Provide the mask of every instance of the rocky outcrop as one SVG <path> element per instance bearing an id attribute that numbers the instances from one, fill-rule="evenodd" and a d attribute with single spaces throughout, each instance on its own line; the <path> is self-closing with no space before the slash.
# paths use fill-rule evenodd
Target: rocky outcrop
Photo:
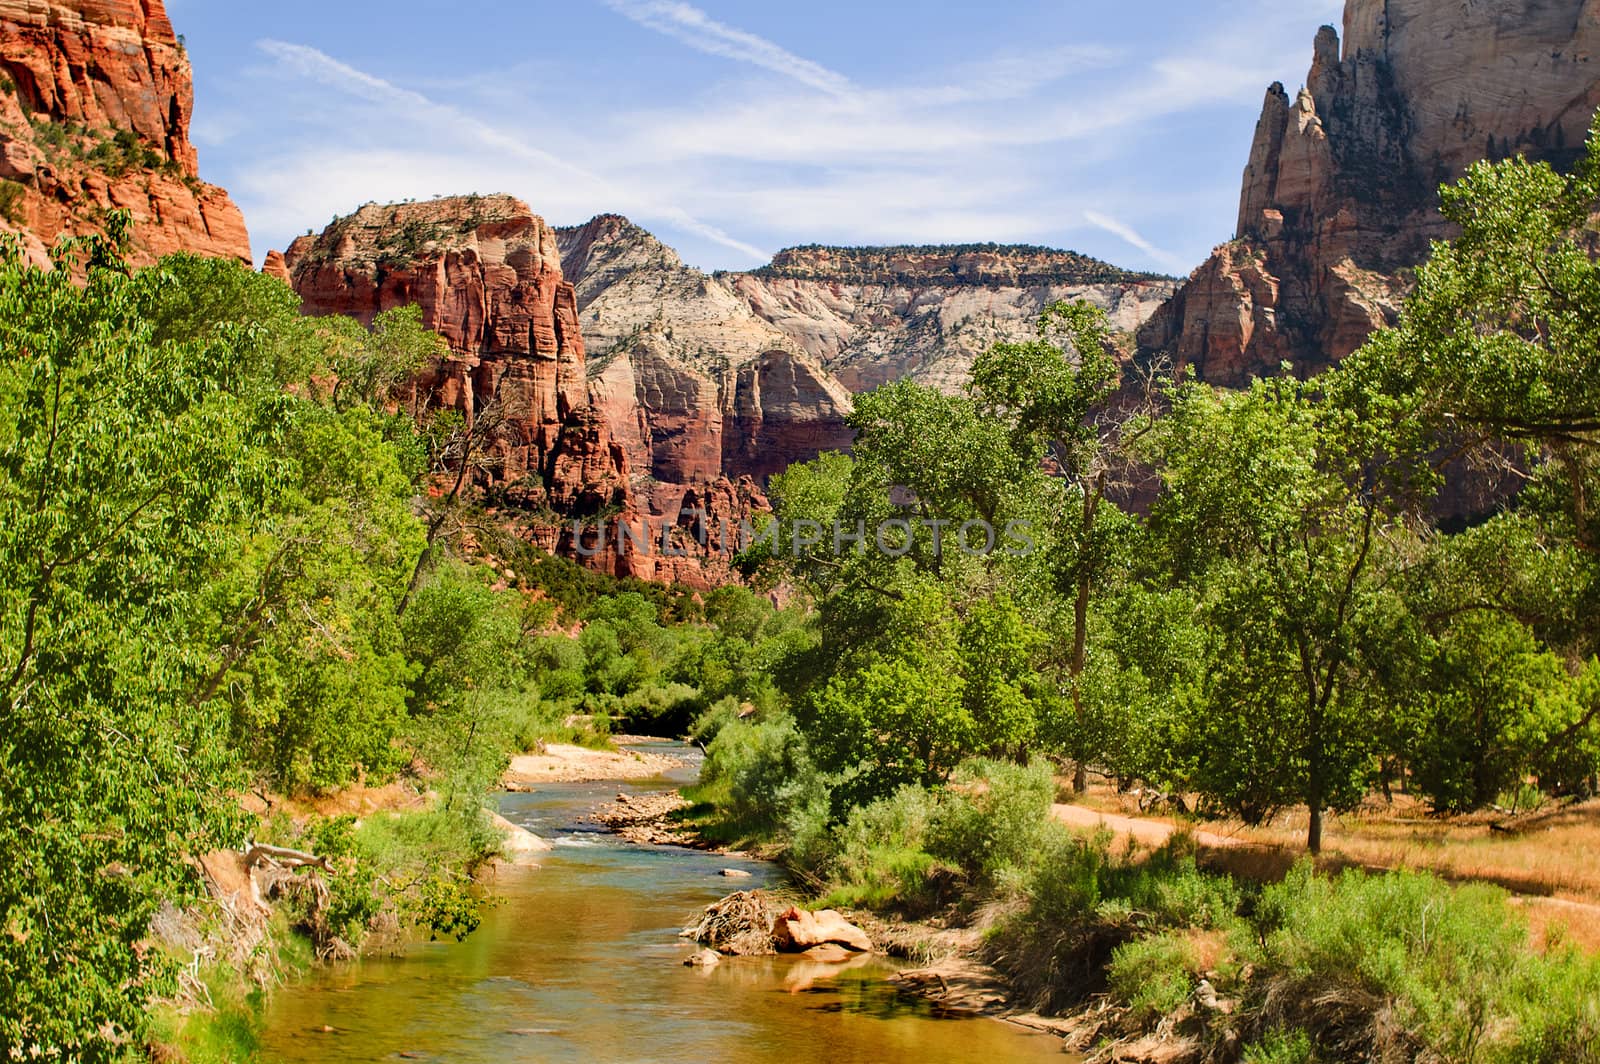
<path id="1" fill-rule="evenodd" d="M 1089 298 L 1108 308 L 1122 327 L 1133 328 L 1174 284 L 1130 275 L 1077 255 L 1031 248 L 802 250 L 782 255 L 765 273 L 711 276 L 686 267 L 672 250 L 620 216 L 604 215 L 578 228 L 552 230 L 517 199 L 493 195 L 364 208 L 267 260 L 266 270 L 289 278 L 312 314 L 345 314 L 367 323 L 386 308 L 415 303 L 452 353 L 401 398 L 418 410 L 441 406 L 459 410 L 470 420 L 491 409 L 514 430 L 500 433 L 480 486 L 518 515 L 531 540 L 615 575 L 702 586 L 733 579 L 732 560 L 756 514 L 769 509 L 763 485 L 792 463 L 851 446 L 852 392 L 903 376 L 951 388 L 964 384 L 973 357 L 995 340 L 1031 337 L 1037 312 L 1054 299 Z"/>
<path id="2" fill-rule="evenodd" d="M 803 952 L 831 943 L 856 952 L 872 952 L 871 938 L 860 928 L 846 920 L 837 911 L 830 909 L 811 911 L 792 906 L 776 918 L 773 925 L 774 947 L 780 952 Z"/>
<path id="3" fill-rule="evenodd" d="M 330 225 L 320 236 L 298 238 L 284 254 L 284 266 L 308 314 L 344 314 L 369 325 L 386 308 L 415 304 L 421 308 L 424 324 L 444 338 L 452 354 L 414 383 L 407 401 L 417 408 L 440 407 L 460 411 L 470 423 L 488 416 L 505 426 L 493 436 L 493 464 L 483 472 L 484 488 L 528 509 L 546 506 L 579 515 L 626 504 L 627 456 L 611 439 L 607 422 L 588 403 L 584 345 L 572 286 L 564 280 L 553 231 L 522 202 L 506 196 L 454 198 L 384 206 L 370 204 Z"/>
<path id="4" fill-rule="evenodd" d="M 752 273 L 707 274 L 685 266 L 673 251 L 623 217 L 603 214 L 582 226 L 558 230 L 565 275 L 575 284 L 582 328 L 594 353 L 595 393 L 636 468 L 668 482 L 710 476 L 712 456 L 720 454 L 720 472 L 730 477 L 763 478 L 826 450 L 849 447 L 852 395 L 904 377 L 952 391 L 965 384 L 973 359 L 994 341 L 1028 339 L 1041 309 L 1057 299 L 1086 299 L 1107 309 L 1118 328 L 1132 331 L 1175 290 L 1175 282 L 1126 272 L 1071 252 L 995 245 L 907 248 L 800 248 L 780 253 L 770 265 Z"/>
<path id="5" fill-rule="evenodd" d="M 470 425 L 487 416 L 497 422 L 486 464 L 476 472 L 478 485 L 518 530 L 535 542 L 615 575 L 707 586 L 732 579 L 731 556 L 705 529 L 737 528 L 767 504 L 753 482 L 723 475 L 716 389 L 696 389 L 641 355 L 641 379 L 621 373 L 636 364 L 627 360 L 590 383 L 575 287 L 564 278 L 555 232 L 525 204 L 508 196 L 471 196 L 383 206 L 369 203 L 316 236 L 297 239 L 282 257 L 283 269 L 311 314 L 343 314 L 369 324 L 381 311 L 404 304 L 420 306 L 425 324 L 443 337 L 451 353 L 398 397 L 416 413 L 440 407 L 461 412 Z M 654 447 L 663 458 L 659 467 L 650 462 Z"/>
<path id="6" fill-rule="evenodd" d="M 0 0 L 0 231 L 19 233 L 31 258 L 42 263 L 47 249 L 59 236 L 99 231 L 106 210 L 124 208 L 132 215 L 130 259 L 141 265 L 170 252 L 185 251 L 251 261 L 248 237 L 242 215 L 223 190 L 200 181 L 196 152 L 188 137 L 194 96 L 190 62 L 159 0 Z"/>
<path id="7" fill-rule="evenodd" d="M 1430 240 L 1450 235 L 1437 209 L 1437 186 L 1459 177 L 1473 161 L 1522 153 L 1563 167 L 1576 160 L 1600 96 L 1600 12 L 1591 0 L 1514 0 L 1493 4 L 1444 4 L 1431 0 L 1346 0 L 1343 48 L 1337 29 L 1325 26 L 1317 35 L 1306 85 L 1292 99 L 1281 84 L 1269 88 L 1246 166 L 1235 239 L 1215 252 L 1140 333 L 1140 345 L 1215 383 L 1237 384 L 1291 361 L 1299 372 L 1312 372 L 1346 357 L 1374 329 L 1393 320 L 1405 291 L 1405 271 L 1425 258 Z"/>

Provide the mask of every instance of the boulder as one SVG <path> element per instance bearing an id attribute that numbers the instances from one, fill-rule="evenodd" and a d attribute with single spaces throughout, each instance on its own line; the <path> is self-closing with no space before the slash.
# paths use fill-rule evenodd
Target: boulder
<path id="1" fill-rule="evenodd" d="M 802 956 L 808 960 L 826 964 L 840 964 L 860 955 L 834 942 L 828 942 L 805 950 Z"/>
<path id="2" fill-rule="evenodd" d="M 497 828 L 501 830 L 504 836 L 501 851 L 503 855 L 510 864 L 520 866 L 532 866 L 536 855 L 552 850 L 552 844 L 502 816 L 494 814 L 491 818 Z"/>
<path id="3" fill-rule="evenodd" d="M 857 952 L 872 952 L 872 943 L 869 936 L 860 928 L 850 923 L 835 910 L 828 909 L 812 912 L 794 906 L 777 916 L 773 926 L 774 945 L 781 952 L 804 952 L 814 947 L 832 943 Z"/>

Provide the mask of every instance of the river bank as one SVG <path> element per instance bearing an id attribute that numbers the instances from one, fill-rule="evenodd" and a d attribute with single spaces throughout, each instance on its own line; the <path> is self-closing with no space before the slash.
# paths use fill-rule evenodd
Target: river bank
<path id="1" fill-rule="evenodd" d="M 868 931 L 876 947 L 907 962 L 895 972 L 896 983 L 948 1012 L 991 1016 L 1049 1032 L 1089 1060 L 1174 1064 L 1250 1059 L 1308 1060 L 1311 1045 L 1328 1061 L 1457 1059 L 1453 1045 L 1491 1039 L 1496 1052 L 1481 1059 L 1594 1060 L 1600 1026 L 1600 969 L 1560 914 L 1585 911 L 1568 901 L 1555 914 L 1485 883 L 1453 884 L 1427 872 L 1323 868 L 1310 861 L 1241 866 L 1217 857 L 1249 856 L 1247 846 L 1210 840 L 1167 823 L 1054 805 L 1030 780 L 1035 771 L 993 764 L 988 777 L 935 791 L 907 788 L 831 828 L 826 850 L 803 838 L 790 857 L 821 906 L 836 907 Z M 664 813 L 662 830 L 680 832 L 705 823 L 714 838 L 737 837 L 740 826 L 715 805 Z M 1474 1014 L 1496 1017 L 1491 1033 L 1471 1020 Z"/>
<path id="2" fill-rule="evenodd" d="M 726 870 L 744 873 L 740 886 L 771 889 L 783 883 L 779 870 L 763 862 L 669 845 L 641 846 L 603 830 L 592 815 L 618 793 L 615 781 L 555 784 L 502 796 L 499 810 L 508 820 L 552 843 L 536 872 L 498 877 L 482 927 L 464 942 L 412 942 L 396 955 L 325 969 L 274 995 L 267 1009 L 262 1053 L 273 1061 L 444 1060 L 469 1063 L 506 1060 L 683 1062 L 722 1059 L 761 1064 L 821 1064 L 834 1061 L 897 1064 L 964 1064 L 972 1060 L 1060 1061 L 1059 1042 L 1005 1025 L 944 1020 L 935 1004 L 905 994 L 892 981 L 897 966 L 872 956 L 835 969 L 788 957 L 736 958 L 707 971 L 683 966 L 694 947 L 677 935 L 687 918 L 730 889 Z M 638 752 L 684 758 L 663 777 L 632 782 L 626 790 L 646 796 L 668 792 L 696 775 L 691 751 L 653 745 Z"/>

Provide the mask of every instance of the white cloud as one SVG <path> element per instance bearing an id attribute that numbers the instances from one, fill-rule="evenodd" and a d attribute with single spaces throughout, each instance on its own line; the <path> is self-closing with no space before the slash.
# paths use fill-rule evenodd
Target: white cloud
<path id="1" fill-rule="evenodd" d="M 698 8 L 676 0 L 604 0 L 607 6 L 641 25 L 671 37 L 699 51 L 763 68 L 825 93 L 843 95 L 851 91 L 852 85 L 848 78 L 817 63 L 798 56 L 769 40 L 717 21 Z"/>
<path id="2" fill-rule="evenodd" d="M 1181 265 L 1176 256 L 1155 246 L 1130 226 L 1098 211 L 1092 210 L 1083 210 L 1083 219 L 1093 226 L 1117 236 L 1128 244 L 1169 265 Z"/>
<path id="3" fill-rule="evenodd" d="M 247 74 L 255 91 L 299 102 L 290 132 L 240 170 L 231 183 L 254 229 L 273 243 L 364 202 L 474 190 L 511 192 L 560 225 L 608 210 L 628 214 L 707 266 L 753 266 L 768 257 L 762 245 L 805 242 L 1090 241 L 1087 251 L 1133 265 L 1179 272 L 1226 233 L 1253 110 L 1268 82 L 1305 69 L 1317 18 L 1339 0 L 1242 1 L 1204 35 L 1151 51 L 1121 50 L 1086 41 L 1013 50 L 876 85 L 854 78 L 683 3 L 666 0 L 601 0 L 609 8 L 696 51 L 746 66 L 742 81 L 641 97 L 616 84 L 604 95 L 569 90 L 558 65 L 531 77 L 489 68 L 449 82 L 408 77 L 402 85 L 305 45 L 267 39 L 258 45 L 270 64 Z M 1186 173 L 1182 150 L 1161 141 L 1183 130 L 1188 115 L 1239 113 L 1238 157 L 1224 177 Z"/>
<path id="4" fill-rule="evenodd" d="M 470 154 L 429 150 L 359 152 L 340 150 L 320 157 L 284 159 L 273 176 L 252 186 L 281 204 L 288 195 L 300 200 L 311 194 L 325 198 L 331 184 L 342 189 L 358 182 L 369 191 L 358 201 L 427 196 L 417 190 L 418 184 L 430 184 L 438 191 L 480 186 L 486 179 L 507 180 L 501 187 L 514 188 L 532 176 L 542 178 L 540 185 L 561 189 L 581 188 L 588 199 L 599 197 L 643 219 L 660 218 L 739 253 L 761 259 L 767 254 L 674 204 L 660 202 L 637 187 L 625 187 L 601 175 L 528 143 L 527 139 L 350 66 L 312 47 L 265 39 L 257 45 L 290 72 L 346 92 L 362 100 L 381 106 L 395 125 L 425 126 L 433 131 L 435 144 L 463 139 L 478 149 Z M 303 173 L 287 184 L 278 179 L 278 174 L 311 168 L 323 176 L 317 180 Z M 382 194 L 384 189 L 408 189 L 404 195 Z M 543 197 L 539 209 L 548 210 L 551 197 Z"/>

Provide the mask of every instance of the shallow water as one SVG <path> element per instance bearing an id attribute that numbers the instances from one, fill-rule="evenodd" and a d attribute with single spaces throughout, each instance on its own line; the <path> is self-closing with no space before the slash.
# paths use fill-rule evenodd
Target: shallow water
<path id="1" fill-rule="evenodd" d="M 612 1062 L 777 1064 L 957 1064 L 1064 1060 L 1057 1041 L 983 1018 L 938 1018 L 931 1003 L 900 994 L 884 980 L 894 967 L 865 957 L 842 969 L 793 958 L 728 958 L 708 972 L 681 965 L 694 947 L 676 934 L 702 907 L 732 890 L 778 883 L 772 867 L 688 850 L 636 847 L 581 821 L 584 815 L 622 789 L 633 792 L 674 785 L 694 775 L 692 766 L 650 783 L 550 785 L 536 793 L 505 795 L 500 808 L 507 817 L 557 844 L 536 869 L 502 871 L 494 889 L 501 903 L 487 910 L 482 926 L 463 943 L 416 943 L 397 958 L 375 958 L 324 972 L 272 995 L 262 1056 L 268 1061 L 378 1061 L 407 1059 L 459 1062 Z M 718 876 L 728 866 L 752 872 L 751 880 Z"/>

